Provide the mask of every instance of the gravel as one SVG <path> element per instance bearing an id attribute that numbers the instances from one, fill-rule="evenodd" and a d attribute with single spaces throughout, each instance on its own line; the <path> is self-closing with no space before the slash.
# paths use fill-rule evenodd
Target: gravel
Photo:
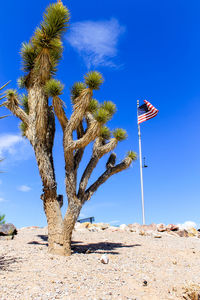
<path id="1" fill-rule="evenodd" d="M 17 236 L 12 240 L 0 240 L 0 300 L 27 300 L 31 299 L 38 300 L 50 300 L 57 299 L 61 300 L 86 299 L 98 300 L 102 299 L 151 300 L 183 299 L 183 287 L 190 285 L 200 285 L 199 269 L 200 239 L 194 237 L 182 238 L 161 233 L 161 238 L 154 238 L 154 236 L 142 236 L 134 232 L 129 232 L 121 230 L 114 232 L 107 230 L 96 232 L 91 232 L 87 230 L 74 231 L 72 245 L 74 253 L 69 257 L 55 256 L 48 253 L 47 242 L 47 228 L 24 228 L 18 230 Z M 102 264 L 100 260 L 104 253 L 109 260 L 107 264 Z"/>

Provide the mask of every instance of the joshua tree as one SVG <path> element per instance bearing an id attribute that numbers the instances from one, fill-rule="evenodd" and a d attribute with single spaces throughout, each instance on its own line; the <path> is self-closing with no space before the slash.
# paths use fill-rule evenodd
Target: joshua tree
<path id="1" fill-rule="evenodd" d="M 16 90 L 7 90 L 7 100 L 2 104 L 6 107 L 16 116 L 22 120 L 21 127 L 23 134 L 30 142 L 33 147 L 43 185 L 43 193 L 42 197 L 48 224 L 49 241 L 49 249 L 53 252 L 59 252 L 60 245 L 63 243 L 62 234 L 62 217 L 60 208 L 57 199 L 57 186 L 55 178 L 52 150 L 53 146 L 55 130 L 55 122 L 53 110 L 45 90 L 45 84 L 56 72 L 56 67 L 62 55 L 63 48 L 61 38 L 67 28 L 69 19 L 69 12 L 60 2 L 49 6 L 46 11 L 42 22 L 39 27 L 35 30 L 34 34 L 30 41 L 22 44 L 21 54 L 23 65 L 24 75 L 18 79 L 18 83 L 19 87 L 25 89 L 25 94 L 20 98 Z"/>
<path id="2" fill-rule="evenodd" d="M 136 159 L 135 153 L 130 151 L 122 162 L 116 165 L 116 155 L 111 153 L 108 160 L 105 171 L 91 186 L 87 187 L 89 179 L 99 160 L 106 154 L 114 150 L 118 142 L 124 140 L 127 136 L 125 130 L 117 129 L 112 132 L 113 137 L 111 139 L 111 131 L 105 125 L 112 117 L 116 110 L 115 104 L 110 101 L 106 101 L 100 104 L 93 97 L 93 91 L 98 90 L 103 82 L 102 75 L 96 71 L 86 74 L 83 82 L 75 83 L 71 91 L 73 110 L 71 117 L 67 118 L 62 100 L 60 98 L 64 86 L 52 77 L 56 74 L 56 66 L 62 55 L 62 34 L 66 30 L 69 19 L 69 13 L 60 0 L 57 4 L 50 5 L 47 9 L 42 22 L 35 32 L 29 43 L 24 43 L 21 51 L 24 67 L 25 75 L 18 80 L 20 87 L 25 88 L 27 92 L 21 98 L 20 106 L 20 98 L 15 90 L 7 90 L 7 101 L 3 104 L 22 120 L 21 127 L 24 136 L 28 138 L 34 149 L 39 170 L 43 185 L 43 193 L 41 197 L 43 201 L 48 224 L 48 234 L 49 252 L 58 254 L 71 255 L 71 237 L 74 226 L 84 203 L 91 198 L 94 192 L 111 176 L 129 167 L 132 161 Z M 55 129 L 54 111 L 60 123 L 63 131 L 63 142 L 65 162 L 66 190 L 68 201 L 68 209 L 63 219 L 57 197 L 57 187 L 54 170 L 52 151 Z M 93 141 L 93 150 L 91 158 L 81 178 L 79 185 L 77 183 L 77 172 L 86 146 Z M 52 98 L 52 106 L 49 105 Z M 75 133 L 78 139 L 74 139 Z"/>
<path id="3" fill-rule="evenodd" d="M 72 88 L 71 93 L 71 98 L 73 106 L 73 112 L 69 120 L 67 118 L 63 108 L 61 99 L 59 97 L 62 91 L 62 86 L 60 82 L 52 79 L 47 82 L 46 88 L 47 94 L 53 98 L 53 105 L 55 113 L 61 125 L 63 132 L 63 141 L 65 162 L 66 190 L 68 201 L 68 208 L 63 221 L 63 250 L 67 255 L 71 255 L 71 237 L 74 226 L 84 203 L 89 200 L 97 189 L 111 176 L 129 167 L 132 161 L 136 159 L 136 155 L 134 151 L 129 151 L 125 159 L 120 163 L 116 165 L 116 157 L 115 153 L 111 153 L 106 164 L 106 169 L 102 175 L 89 187 L 87 187 L 89 179 L 99 160 L 106 154 L 114 150 L 118 142 L 126 139 L 127 135 L 125 130 L 118 128 L 111 133 L 110 129 L 105 125 L 112 117 L 116 110 L 115 104 L 110 101 L 104 101 L 101 105 L 97 100 L 93 98 L 93 90 L 98 90 L 103 82 L 102 75 L 98 72 L 94 71 L 86 74 L 84 82 L 76 82 Z M 83 173 L 77 190 L 77 171 L 84 152 L 85 147 L 94 141 L 92 154 L 87 166 Z M 77 131 L 77 139 L 74 141 L 74 131 Z M 86 125 L 86 129 L 84 129 L 84 122 Z"/>

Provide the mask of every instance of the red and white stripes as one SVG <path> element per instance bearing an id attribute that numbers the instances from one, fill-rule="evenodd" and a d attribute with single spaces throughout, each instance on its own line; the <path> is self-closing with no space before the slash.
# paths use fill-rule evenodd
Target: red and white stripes
<path id="1" fill-rule="evenodd" d="M 154 117 L 158 114 L 158 110 L 149 102 L 146 100 L 143 101 L 146 103 L 148 110 L 149 111 L 145 113 L 138 116 L 138 124 L 139 124 L 148 120 Z"/>

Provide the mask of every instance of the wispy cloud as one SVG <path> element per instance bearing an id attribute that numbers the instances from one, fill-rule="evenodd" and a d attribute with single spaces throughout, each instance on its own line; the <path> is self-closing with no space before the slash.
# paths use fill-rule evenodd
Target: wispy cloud
<path id="1" fill-rule="evenodd" d="M 22 192 L 28 192 L 32 189 L 30 187 L 26 185 L 21 185 L 23 186 L 19 186 L 17 189 Z"/>
<path id="2" fill-rule="evenodd" d="M 5 202 L 5 199 L 0 197 L 0 202 Z"/>
<path id="3" fill-rule="evenodd" d="M 118 50 L 118 43 L 120 35 L 125 31 L 125 27 L 120 25 L 117 19 L 112 19 L 107 21 L 87 21 L 79 22 L 72 24 L 71 29 L 66 38 L 72 47 L 76 49 L 83 58 L 88 68 L 92 66 L 104 66 L 117 67 L 113 59 L 113 58 L 117 56 Z"/>
<path id="4" fill-rule="evenodd" d="M 15 150 L 15 146 L 21 142 L 22 142 L 23 138 L 18 135 L 6 134 L 0 136 L 0 155 L 2 155 L 2 153 L 7 151 L 8 153 L 12 154 Z"/>
<path id="5" fill-rule="evenodd" d="M 14 161 L 29 159 L 32 155 L 32 151 L 31 147 L 27 141 L 19 135 L 13 134 L 3 134 L 1 135 L 0 136 L 0 158 L 5 157 L 7 157 L 6 158 L 3 163 Z"/>

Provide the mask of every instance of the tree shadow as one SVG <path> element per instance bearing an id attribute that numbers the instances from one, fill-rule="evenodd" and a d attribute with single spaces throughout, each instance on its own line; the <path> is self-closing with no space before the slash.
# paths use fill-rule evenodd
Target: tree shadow
<path id="1" fill-rule="evenodd" d="M 112 254 L 121 254 L 117 251 L 116 251 L 117 249 L 124 248 L 131 248 L 139 246 L 141 246 L 141 244 L 138 244 L 126 245 L 122 243 L 112 242 L 103 242 L 91 243 L 80 245 L 78 244 L 81 243 L 77 241 L 73 241 L 72 244 L 72 249 L 74 253 L 87 253 L 85 254 L 94 253 L 98 253 L 105 254 L 103 253 Z"/>
<path id="2" fill-rule="evenodd" d="M 43 241 L 45 242 L 35 241 L 28 242 L 28 244 L 39 245 L 41 245 L 48 246 L 48 236 L 46 235 L 37 235 L 37 237 L 38 237 Z M 43 243 L 46 242 L 47 242 L 47 243 Z"/>
<path id="3" fill-rule="evenodd" d="M 118 242 L 106 242 L 88 243 L 84 243 L 81 241 L 72 241 L 71 246 L 73 253 L 80 253 L 84 254 L 95 253 L 100 253 L 115 254 L 119 254 L 119 252 L 115 250 L 122 248 L 131 248 L 139 246 L 141 246 L 141 244 L 134 244 L 128 245 Z M 48 236 L 46 235 L 37 235 L 37 237 L 41 239 L 41 243 L 40 241 L 33 241 L 27 243 L 29 244 L 47 246 L 48 246 Z"/>
<path id="4" fill-rule="evenodd" d="M 4 257 L 6 256 L 0 256 L 0 271 L 13 271 L 9 269 L 9 266 L 12 264 L 20 261 L 20 258 L 14 258 L 16 257 L 8 258 Z"/>

